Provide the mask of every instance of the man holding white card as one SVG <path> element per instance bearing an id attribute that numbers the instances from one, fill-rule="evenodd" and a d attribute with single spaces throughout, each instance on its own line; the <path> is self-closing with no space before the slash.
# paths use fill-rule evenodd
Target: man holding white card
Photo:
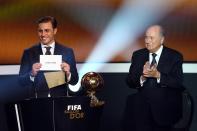
<path id="1" fill-rule="evenodd" d="M 64 46 L 56 42 L 55 37 L 55 36 L 57 32 L 57 22 L 55 18 L 50 16 L 44 16 L 37 21 L 38 26 L 38 30 L 39 43 L 24 51 L 21 61 L 21 65 L 19 75 L 19 80 L 23 86 L 26 86 L 31 87 L 30 90 L 31 96 L 42 97 L 48 97 L 53 96 L 51 97 L 65 96 L 67 92 L 67 88 L 68 88 L 66 83 L 73 85 L 75 85 L 78 81 L 78 73 L 77 73 L 75 57 L 72 49 Z M 66 82 L 61 82 L 54 87 L 50 87 L 50 86 L 46 78 L 47 75 L 51 80 L 49 81 L 54 81 L 54 79 L 58 80 L 63 78 Z M 61 75 L 62 73 L 64 74 L 63 77 Z M 54 76 L 55 77 L 48 76 L 50 75 Z M 54 74 L 52 73 L 50 72 L 54 72 Z"/>

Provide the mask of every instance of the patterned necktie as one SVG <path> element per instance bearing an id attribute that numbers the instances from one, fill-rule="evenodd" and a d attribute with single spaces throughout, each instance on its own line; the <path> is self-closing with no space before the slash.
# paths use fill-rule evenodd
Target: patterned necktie
<path id="1" fill-rule="evenodd" d="M 152 57 L 153 57 L 150 67 L 151 67 L 156 64 L 157 64 L 155 57 L 158 55 L 154 53 L 152 53 Z"/>
<path id="2" fill-rule="evenodd" d="M 49 46 L 44 47 L 46 48 L 46 52 L 45 55 L 51 55 L 51 50 L 50 52 L 51 47 Z"/>

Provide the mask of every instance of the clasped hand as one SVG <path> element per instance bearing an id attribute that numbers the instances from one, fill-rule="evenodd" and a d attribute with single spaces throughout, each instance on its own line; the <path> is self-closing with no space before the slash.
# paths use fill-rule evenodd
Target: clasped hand
<path id="1" fill-rule="evenodd" d="M 160 78 L 160 74 L 158 70 L 157 69 L 157 65 L 156 64 L 150 67 L 150 63 L 147 61 L 144 66 L 143 69 L 143 76 L 145 77 L 149 77 Z"/>

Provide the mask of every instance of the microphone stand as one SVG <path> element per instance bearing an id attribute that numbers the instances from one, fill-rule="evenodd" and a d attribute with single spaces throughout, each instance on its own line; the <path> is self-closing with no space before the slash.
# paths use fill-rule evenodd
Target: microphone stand
<path id="1" fill-rule="evenodd" d="M 66 74 L 65 77 L 66 75 L 65 79 L 66 91 L 66 96 L 69 97 L 69 95 L 68 88 L 69 88 L 67 76 L 67 72 L 64 73 Z"/>
<path id="2" fill-rule="evenodd" d="M 33 80 L 32 86 L 34 89 L 34 93 L 36 100 L 38 98 L 37 89 L 35 82 L 36 78 L 35 76 L 34 78 L 34 82 Z"/>

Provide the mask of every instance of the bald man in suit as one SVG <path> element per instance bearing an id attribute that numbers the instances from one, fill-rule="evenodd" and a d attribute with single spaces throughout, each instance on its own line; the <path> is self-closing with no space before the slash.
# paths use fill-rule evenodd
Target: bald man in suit
<path id="1" fill-rule="evenodd" d="M 164 45 L 164 37 L 163 28 L 159 25 L 153 25 L 148 28 L 145 35 L 145 48 L 134 52 L 132 56 L 130 69 L 128 74 L 126 80 L 127 85 L 131 88 L 137 89 L 139 91 L 135 94 L 133 94 L 128 97 L 126 113 L 125 130 L 128 131 L 170 131 L 173 125 L 181 118 L 182 110 L 182 97 L 181 93 L 184 89 L 182 85 L 183 79 L 183 73 L 182 68 L 183 56 L 179 52 L 169 48 Z"/>

